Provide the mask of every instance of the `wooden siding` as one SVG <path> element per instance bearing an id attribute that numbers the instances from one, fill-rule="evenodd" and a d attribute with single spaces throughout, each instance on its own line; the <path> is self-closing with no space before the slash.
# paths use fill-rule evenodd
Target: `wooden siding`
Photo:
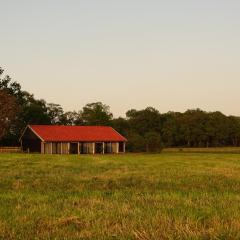
<path id="1" fill-rule="evenodd" d="M 113 142 L 101 142 L 103 143 L 97 142 L 98 143 L 92 142 L 77 142 L 73 143 L 65 142 L 42 142 L 41 144 L 42 150 L 41 148 L 41 153 L 48 154 L 72 154 L 70 153 L 81 154 L 87 154 L 114 153 L 125 152 L 125 143 Z M 76 144 L 76 148 L 73 153 L 73 149 L 73 147 L 71 150 L 71 144 Z M 102 151 L 98 151 L 100 150 L 96 147 L 100 147 L 95 144 L 102 144 Z"/>
<path id="2" fill-rule="evenodd" d="M 52 152 L 52 143 L 44 143 L 44 153 L 47 154 L 51 154 Z"/>
<path id="3" fill-rule="evenodd" d="M 27 129 L 21 140 L 21 142 L 22 148 L 24 152 L 41 152 L 41 140 L 29 129 Z"/>
<path id="4" fill-rule="evenodd" d="M 61 143 L 57 143 L 57 154 L 61 154 Z"/>
<path id="5" fill-rule="evenodd" d="M 57 154 L 57 143 L 54 143 L 53 141 L 52 146 L 52 154 Z"/>
<path id="6" fill-rule="evenodd" d="M 118 146 L 118 143 L 115 142 L 111 144 L 112 153 L 118 153 L 118 148 L 117 150 Z"/>
<path id="7" fill-rule="evenodd" d="M 62 143 L 62 154 L 69 154 L 69 143 Z"/>
<path id="8" fill-rule="evenodd" d="M 84 154 L 93 153 L 93 143 L 85 142 L 83 143 L 81 143 L 81 147 L 82 145 L 81 149 L 82 151 L 80 152 Z"/>

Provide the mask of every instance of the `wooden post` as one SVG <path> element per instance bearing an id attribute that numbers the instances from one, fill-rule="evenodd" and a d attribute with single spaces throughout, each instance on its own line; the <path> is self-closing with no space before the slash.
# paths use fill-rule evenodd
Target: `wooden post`
<path id="1" fill-rule="evenodd" d="M 79 149 L 80 145 L 78 141 L 78 143 L 78 156 L 80 153 Z"/>
<path id="2" fill-rule="evenodd" d="M 45 150 L 44 152 L 44 142 L 41 141 L 41 154 L 44 154 Z"/>
<path id="3" fill-rule="evenodd" d="M 63 154 L 62 143 L 61 141 L 60 146 L 60 150 L 61 156 Z"/>
<path id="4" fill-rule="evenodd" d="M 102 153 L 105 154 L 105 142 L 103 142 L 103 148 Z"/>
<path id="5" fill-rule="evenodd" d="M 93 142 L 92 145 L 93 148 L 92 153 L 95 154 L 95 142 Z"/>
<path id="6" fill-rule="evenodd" d="M 119 151 L 119 142 L 117 142 L 116 145 L 116 152 L 118 155 Z"/>
<path id="7" fill-rule="evenodd" d="M 53 146 L 52 141 L 50 145 L 51 146 L 50 150 L 51 148 L 50 153 L 51 154 L 53 154 L 52 147 Z"/>
<path id="8" fill-rule="evenodd" d="M 112 142 L 110 142 L 110 152 L 112 155 Z"/>
<path id="9" fill-rule="evenodd" d="M 68 152 L 67 154 L 70 154 L 70 143 L 67 143 L 68 148 L 67 146 Z"/>

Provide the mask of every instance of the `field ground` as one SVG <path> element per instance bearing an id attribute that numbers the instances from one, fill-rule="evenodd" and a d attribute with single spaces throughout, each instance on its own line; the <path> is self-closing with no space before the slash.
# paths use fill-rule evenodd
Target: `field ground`
<path id="1" fill-rule="evenodd" d="M 7 154 L 0 154 L 0 239 L 21 239 L 25 240 L 40 239 L 150 239 L 240 239 L 240 155 L 228 153 L 164 153 L 153 155 L 142 154 L 79 156 L 74 156 Z"/>
<path id="2" fill-rule="evenodd" d="M 208 148 L 164 148 L 162 152 L 167 153 L 179 152 L 190 153 L 236 153 L 240 154 L 240 147 L 210 147 Z"/>

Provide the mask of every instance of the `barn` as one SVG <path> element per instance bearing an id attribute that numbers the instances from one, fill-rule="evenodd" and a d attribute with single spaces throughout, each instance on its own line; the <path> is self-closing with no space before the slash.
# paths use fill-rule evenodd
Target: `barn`
<path id="1" fill-rule="evenodd" d="M 27 152 L 47 154 L 94 154 L 98 153 L 100 154 L 113 153 L 125 153 L 125 145 L 128 140 L 111 127 L 105 126 L 73 126 L 51 125 L 28 125 L 25 129 L 20 139 L 21 146 L 23 151 Z"/>

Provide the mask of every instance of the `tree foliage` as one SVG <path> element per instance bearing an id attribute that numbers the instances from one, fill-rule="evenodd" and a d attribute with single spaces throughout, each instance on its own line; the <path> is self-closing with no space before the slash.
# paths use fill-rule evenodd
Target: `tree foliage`
<path id="1" fill-rule="evenodd" d="M 19 109 L 17 104 L 16 101 L 15 97 L 7 93 L 8 92 L 4 90 L 0 90 L 0 139 L 4 137 L 9 129 L 10 129 L 11 124 L 16 120 L 16 117 Z"/>
<path id="2" fill-rule="evenodd" d="M 145 147 L 146 147 L 145 151 L 148 152 L 160 152 L 162 149 L 162 143 L 160 133 L 159 133 L 155 131 L 156 132 L 152 131 L 154 132 L 148 132 L 146 133 L 144 138 L 145 140 Z"/>
<path id="3" fill-rule="evenodd" d="M 83 109 L 81 113 L 81 117 L 85 125 L 109 125 L 110 123 L 110 119 L 111 121 L 113 116 L 112 113 L 110 111 L 110 107 L 100 102 L 96 102 L 94 103 L 90 103 L 83 107 Z"/>

